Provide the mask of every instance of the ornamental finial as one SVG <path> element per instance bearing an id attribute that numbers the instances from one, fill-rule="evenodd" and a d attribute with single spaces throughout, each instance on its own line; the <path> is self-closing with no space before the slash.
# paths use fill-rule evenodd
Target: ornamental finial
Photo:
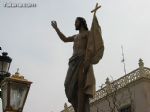
<path id="1" fill-rule="evenodd" d="M 14 74 L 19 74 L 19 68 L 17 68 L 17 72 Z"/>
<path id="2" fill-rule="evenodd" d="M 111 83 L 108 77 L 107 78 L 105 84 L 108 85 Z"/>
<path id="3" fill-rule="evenodd" d="M 140 68 L 144 67 L 144 63 L 142 59 L 140 57 L 139 62 L 140 63 L 138 63 Z"/>
<path id="4" fill-rule="evenodd" d="M 25 76 L 22 76 L 19 72 L 19 68 L 17 68 L 17 72 L 13 75 L 10 77 L 17 80 L 25 80 L 23 81 L 27 80 L 23 77 Z"/>

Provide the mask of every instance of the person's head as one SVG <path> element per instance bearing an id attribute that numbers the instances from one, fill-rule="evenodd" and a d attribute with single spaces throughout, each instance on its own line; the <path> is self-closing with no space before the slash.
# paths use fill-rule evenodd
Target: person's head
<path id="1" fill-rule="evenodd" d="M 81 30 L 79 29 L 84 28 L 86 30 L 88 30 L 87 24 L 85 19 L 82 17 L 77 17 L 75 22 L 75 26 L 76 30 Z"/>

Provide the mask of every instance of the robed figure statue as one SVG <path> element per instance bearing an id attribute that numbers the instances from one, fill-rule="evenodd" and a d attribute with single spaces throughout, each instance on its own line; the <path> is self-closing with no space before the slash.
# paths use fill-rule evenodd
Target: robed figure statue
<path id="1" fill-rule="evenodd" d="M 92 98 L 95 94 L 96 90 L 95 89 L 95 79 L 92 65 L 95 64 L 97 64 L 102 57 L 103 55 L 104 50 L 104 46 L 101 33 L 101 28 L 98 22 L 96 15 L 96 10 L 99 8 L 97 4 L 96 7 L 93 11 L 94 13 L 91 29 L 89 30 L 88 30 L 86 21 L 85 19 L 81 17 L 77 17 L 75 21 L 75 29 L 79 31 L 79 33 L 75 35 L 68 37 L 67 37 L 61 32 L 57 26 L 57 25 L 56 21 L 52 21 L 51 24 L 55 30 L 62 41 L 67 42 L 73 42 L 73 54 L 69 60 L 69 66 L 66 77 L 64 85 L 65 87 L 65 92 L 69 102 L 71 103 L 75 111 L 76 112 L 90 112 L 89 98 Z"/>

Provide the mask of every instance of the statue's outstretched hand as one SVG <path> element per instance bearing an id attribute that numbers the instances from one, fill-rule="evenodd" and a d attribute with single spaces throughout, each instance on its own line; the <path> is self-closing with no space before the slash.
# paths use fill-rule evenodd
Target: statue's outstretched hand
<path id="1" fill-rule="evenodd" d="M 56 21 L 51 21 L 51 23 L 52 27 L 56 30 L 57 28 L 58 30 L 57 23 Z"/>

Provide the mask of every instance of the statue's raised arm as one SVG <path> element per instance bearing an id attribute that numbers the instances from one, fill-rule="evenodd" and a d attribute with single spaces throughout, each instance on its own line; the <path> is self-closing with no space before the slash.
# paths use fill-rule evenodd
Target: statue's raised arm
<path id="1" fill-rule="evenodd" d="M 55 21 L 51 21 L 51 24 L 52 26 L 55 30 L 60 38 L 63 42 L 73 42 L 74 40 L 74 38 L 68 38 L 61 32 L 57 26 L 57 22 Z"/>

